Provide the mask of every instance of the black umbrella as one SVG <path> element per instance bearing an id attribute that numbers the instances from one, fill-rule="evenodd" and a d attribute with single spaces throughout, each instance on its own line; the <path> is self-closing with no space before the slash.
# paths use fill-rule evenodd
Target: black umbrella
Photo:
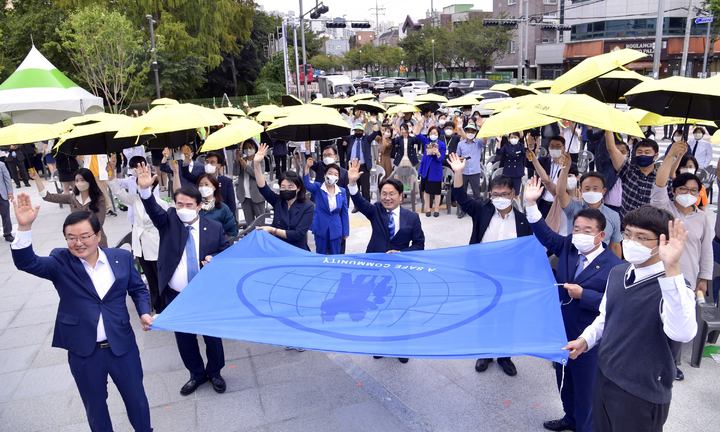
<path id="1" fill-rule="evenodd" d="M 581 84 L 576 87 L 577 93 L 586 94 L 602 102 L 614 104 L 623 103 L 625 98 L 623 95 L 641 83 L 652 79 L 632 71 L 626 70 L 616 70 Z"/>
<path id="2" fill-rule="evenodd" d="M 303 101 L 298 98 L 295 96 L 288 94 L 281 96 L 281 104 L 284 106 L 292 106 L 303 105 Z"/>

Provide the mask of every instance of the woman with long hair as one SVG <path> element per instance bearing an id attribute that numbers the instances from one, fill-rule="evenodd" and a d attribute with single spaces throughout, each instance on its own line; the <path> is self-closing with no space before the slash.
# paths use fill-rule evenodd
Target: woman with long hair
<path id="1" fill-rule="evenodd" d="M 44 201 L 60 204 L 67 204 L 70 208 L 70 212 L 85 211 L 90 211 L 94 213 L 98 219 L 101 225 L 104 224 L 106 213 L 106 203 L 104 195 L 99 186 L 92 172 L 86 168 L 79 168 L 76 172 L 74 178 L 74 185 L 71 194 L 61 194 L 51 193 L 46 190 L 43 181 L 35 171 L 32 172 L 31 176 L 35 183 L 39 193 Z M 100 246 L 106 248 L 108 247 L 107 237 L 102 229 L 101 234 Z"/>

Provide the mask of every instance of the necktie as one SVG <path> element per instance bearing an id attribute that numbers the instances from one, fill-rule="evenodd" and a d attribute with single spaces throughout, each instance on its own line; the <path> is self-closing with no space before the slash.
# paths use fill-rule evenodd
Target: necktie
<path id="1" fill-rule="evenodd" d="M 390 238 L 392 238 L 395 234 L 395 227 L 394 214 L 392 211 L 388 211 L 388 230 Z"/>
<path id="2" fill-rule="evenodd" d="M 635 273 L 632 269 L 626 279 L 626 285 L 632 285 L 635 281 Z"/>
<path id="3" fill-rule="evenodd" d="M 574 276 L 574 281 L 578 277 L 580 273 L 584 270 L 585 264 L 587 261 L 587 257 L 586 259 L 585 255 L 579 254 L 578 262 Z"/>
<path id="4" fill-rule="evenodd" d="M 199 272 L 199 263 L 195 247 L 195 242 L 193 237 L 192 232 L 193 227 L 189 225 L 185 228 L 187 228 L 188 234 L 188 238 L 186 242 L 185 249 L 187 260 L 187 277 L 188 283 L 192 280 L 195 275 Z"/>

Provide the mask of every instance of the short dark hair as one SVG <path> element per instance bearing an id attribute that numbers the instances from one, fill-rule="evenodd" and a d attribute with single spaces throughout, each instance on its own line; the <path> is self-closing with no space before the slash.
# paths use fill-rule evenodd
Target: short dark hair
<path id="1" fill-rule="evenodd" d="M 595 220 L 600 231 L 604 231 L 606 227 L 606 219 L 603 213 L 598 209 L 586 208 L 579 211 L 575 216 L 573 220 L 573 224 L 578 217 L 583 217 L 589 219 Z"/>
<path id="2" fill-rule="evenodd" d="M 643 139 L 636 143 L 633 149 L 633 154 L 635 154 L 638 148 L 644 147 L 649 148 L 651 148 L 656 154 L 659 153 L 659 147 L 656 141 L 649 139 L 645 138 L 647 139 Z"/>
<path id="3" fill-rule="evenodd" d="M 557 136 L 553 136 L 548 140 L 548 144 L 551 141 L 558 141 L 565 145 L 566 141 L 564 137 L 559 135 L 555 135 Z"/>
<path id="4" fill-rule="evenodd" d="M 501 175 L 492 179 L 489 184 L 489 192 L 496 188 L 506 188 L 514 191 L 514 187 L 513 180 L 509 177 Z"/>
<path id="5" fill-rule="evenodd" d="M 606 181 L 604 175 L 600 173 L 595 171 L 584 173 L 580 179 L 578 184 L 581 186 L 584 181 L 589 178 L 595 178 L 599 179 L 602 183 L 604 189 L 606 186 Z"/>
<path id="6" fill-rule="evenodd" d="M 132 157 L 131 157 L 127 165 L 131 168 L 135 168 L 142 163 L 148 164 L 146 158 L 142 156 L 137 155 Z"/>
<path id="7" fill-rule="evenodd" d="M 625 148 L 627 151 L 629 155 L 630 152 L 630 148 L 628 144 L 626 142 L 622 141 L 616 141 L 615 145 L 617 146 L 621 146 Z"/>
<path id="8" fill-rule="evenodd" d="M 380 192 L 385 185 L 390 185 L 396 189 L 399 194 L 403 194 L 404 190 L 404 188 L 403 183 L 399 180 L 395 178 L 390 178 L 384 180 L 380 182 L 378 186 L 378 189 Z"/>
<path id="9" fill-rule="evenodd" d="M 294 171 L 290 170 L 282 173 L 278 180 L 278 186 L 285 180 L 286 180 L 294 184 L 297 188 L 297 193 L 296 200 L 299 202 L 304 202 L 306 199 L 306 189 L 302 178 Z"/>
<path id="10" fill-rule="evenodd" d="M 82 210 L 70 213 L 66 218 L 63 224 L 63 234 L 65 234 L 66 227 L 77 224 L 83 221 L 87 221 L 89 222 L 94 233 L 96 234 L 100 232 L 102 228 L 100 221 L 94 213 L 88 210 Z"/>
<path id="11" fill-rule="evenodd" d="M 693 134 L 697 132 L 699 132 L 703 133 L 703 135 L 705 134 L 705 130 L 704 128 L 700 126 L 696 126 L 693 130 Z"/>
<path id="12" fill-rule="evenodd" d="M 701 181 L 697 175 L 690 173 L 681 173 L 673 179 L 672 184 L 672 188 L 675 189 L 679 187 L 683 186 L 689 181 L 693 181 L 697 182 L 698 188 L 699 190 L 703 186 Z"/>
<path id="13" fill-rule="evenodd" d="M 219 152 L 213 152 L 215 151 L 211 152 L 210 152 L 205 155 L 205 159 L 206 163 L 207 161 L 210 157 L 216 157 L 218 162 L 221 166 L 225 166 L 225 159 L 223 154 Z"/>
<path id="14" fill-rule="evenodd" d="M 214 206 L 215 209 L 222 209 L 222 195 L 220 190 L 220 186 L 218 180 L 211 175 L 206 173 L 202 173 L 197 179 L 196 184 L 199 188 L 200 183 L 203 179 L 207 179 L 212 185 L 214 189 L 213 198 L 215 199 Z"/>
<path id="15" fill-rule="evenodd" d="M 338 172 L 338 176 L 339 175 L 341 171 L 339 165 L 335 163 L 330 164 L 325 166 L 325 170 L 326 174 L 330 169 L 334 169 Z"/>
<path id="16" fill-rule="evenodd" d="M 189 197 L 194 199 L 198 205 L 202 203 L 202 196 L 197 187 L 191 184 L 187 184 L 174 191 L 173 196 L 173 200 L 176 201 L 177 196 L 181 194 Z"/>
<path id="17" fill-rule="evenodd" d="M 673 215 L 667 211 L 650 205 L 644 205 L 626 214 L 623 219 L 623 231 L 627 226 L 631 226 L 650 231 L 659 237 L 662 234 L 668 237 L 668 222 L 674 220 Z"/>
<path id="18" fill-rule="evenodd" d="M 332 150 L 332 152 L 336 155 L 338 155 L 338 151 L 337 147 L 333 144 L 334 145 L 325 146 L 327 147 L 323 148 L 321 153 L 328 149 Z"/>
<path id="19" fill-rule="evenodd" d="M 686 167 L 688 163 L 688 162 L 692 162 L 696 170 L 701 169 L 697 160 L 691 153 L 685 153 L 687 154 L 683 155 L 678 165 L 678 169 L 676 171 L 676 176 L 680 175 L 681 174 L 680 169 Z"/>

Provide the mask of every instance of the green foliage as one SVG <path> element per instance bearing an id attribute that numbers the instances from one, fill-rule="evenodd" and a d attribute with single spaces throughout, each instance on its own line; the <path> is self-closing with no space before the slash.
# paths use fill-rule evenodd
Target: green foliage
<path id="1" fill-rule="evenodd" d="M 125 16 L 116 11 L 110 11 L 101 6 L 90 6 L 73 12 L 58 30 L 62 47 L 66 51 L 76 70 L 75 76 L 88 85 L 94 93 L 103 96 L 111 111 L 119 111 L 145 88 L 148 74 L 148 62 L 143 49 L 143 34 Z"/>
<path id="2" fill-rule="evenodd" d="M 255 85 L 259 88 L 261 84 L 266 87 L 270 85 L 269 83 L 277 83 L 284 88 L 285 84 L 284 67 L 283 57 L 282 53 L 278 52 L 273 55 L 263 67 L 260 71 L 257 84 Z"/>
<path id="3" fill-rule="evenodd" d="M 341 70 L 342 66 L 341 59 L 335 56 L 330 56 L 323 54 L 318 54 L 308 59 L 308 63 L 312 65 L 314 69 L 318 69 L 332 72 L 334 71 Z"/>

